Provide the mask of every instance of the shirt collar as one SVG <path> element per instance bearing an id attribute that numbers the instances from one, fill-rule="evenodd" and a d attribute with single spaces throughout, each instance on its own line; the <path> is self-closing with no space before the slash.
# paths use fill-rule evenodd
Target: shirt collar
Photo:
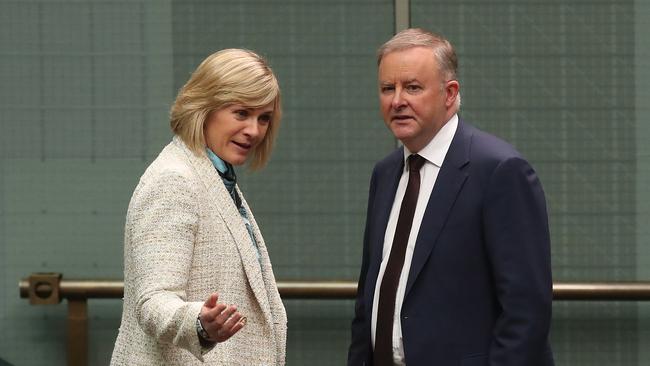
<path id="1" fill-rule="evenodd" d="M 229 170 L 226 162 L 225 162 L 215 154 L 212 150 L 207 147 L 206 148 L 206 152 L 208 157 L 211 161 L 213 165 L 220 173 L 224 174 Z"/>
<path id="2" fill-rule="evenodd" d="M 441 169 L 445 157 L 450 146 L 458 126 L 458 117 L 455 113 L 448 122 L 444 124 L 429 143 L 416 154 L 418 154 L 423 157 L 429 162 Z M 409 151 L 405 145 L 404 147 L 404 157 L 405 161 L 413 152 Z"/>

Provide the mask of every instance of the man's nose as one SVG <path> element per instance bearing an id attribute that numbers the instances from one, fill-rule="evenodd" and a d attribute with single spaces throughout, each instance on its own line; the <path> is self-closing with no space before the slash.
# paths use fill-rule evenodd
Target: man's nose
<path id="1" fill-rule="evenodd" d="M 395 90 L 395 92 L 393 96 L 391 106 L 392 104 L 392 108 L 398 110 L 402 108 L 406 105 L 406 102 L 404 98 L 403 99 L 403 94 L 402 90 Z"/>

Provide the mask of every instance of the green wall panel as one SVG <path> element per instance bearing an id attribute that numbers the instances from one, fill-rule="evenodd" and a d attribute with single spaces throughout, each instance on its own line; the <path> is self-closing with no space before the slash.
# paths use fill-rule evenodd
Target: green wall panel
<path id="1" fill-rule="evenodd" d="M 124 215 L 132 191 L 144 169 L 169 140 L 168 111 L 176 93 L 202 58 L 219 49 L 236 46 L 252 49 L 267 57 L 280 79 L 286 112 L 270 166 L 259 172 L 240 172 L 241 184 L 262 228 L 278 279 L 354 279 L 358 276 L 368 181 L 373 164 L 396 145 L 381 121 L 377 103 L 375 49 L 393 33 L 393 1 L 270 1 L 42 0 L 0 0 L 0 328 L 0 358 L 16 365 L 65 365 L 65 306 L 32 306 L 18 297 L 17 280 L 35 271 L 57 271 L 69 278 L 121 278 Z M 456 45 L 460 58 L 464 118 L 514 144 L 535 164 L 546 190 L 550 211 L 554 276 L 556 280 L 642 280 L 650 278 L 650 153 L 649 146 L 650 48 L 650 3 L 646 0 L 459 1 L 437 2 L 410 0 L 411 23 L 445 34 Z M 552 339 L 558 365 L 640 365 L 649 364 L 650 310 L 648 303 L 594 302 L 578 303 L 555 303 Z M 345 363 L 353 301 L 286 300 L 289 318 L 288 365 L 336 365 Z M 90 365 L 107 365 L 119 324 L 120 300 L 89 301 Z"/>
<path id="2" fill-rule="evenodd" d="M 637 277 L 637 252 L 647 241 L 637 242 L 637 147 L 636 129 L 644 123 L 635 117 L 635 89 L 630 87 L 635 73 L 635 52 L 634 1 L 509 1 L 487 2 L 468 0 L 441 4 L 414 0 L 412 4 L 412 25 L 432 29 L 445 35 L 457 46 L 460 62 L 461 91 L 463 96 L 462 116 L 484 129 L 507 139 L 529 158 L 538 172 L 546 192 L 549 209 L 552 243 L 553 276 L 555 281 L 608 281 L 645 279 Z M 561 365 L 640 365 L 639 349 L 644 348 L 637 311 L 640 305 L 633 303 L 581 303 L 555 302 L 551 337 L 557 363 Z"/>
<path id="3" fill-rule="evenodd" d="M 65 306 L 29 306 L 28 301 L 18 298 L 17 282 L 32 272 L 62 272 L 66 278 L 122 278 L 122 245 L 124 218 L 130 195 L 146 165 L 169 139 L 168 110 L 173 97 L 170 1 L 5 1 L 0 3 L 0 170 L 0 284 L 0 358 L 14 365 L 65 365 Z M 107 365 L 119 324 L 121 305 L 119 300 L 90 300 L 89 305 L 90 365 Z"/>

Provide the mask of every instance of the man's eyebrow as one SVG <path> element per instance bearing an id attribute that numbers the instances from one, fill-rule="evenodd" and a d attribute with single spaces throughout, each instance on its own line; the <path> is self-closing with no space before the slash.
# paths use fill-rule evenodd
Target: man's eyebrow
<path id="1" fill-rule="evenodd" d="M 408 79 L 400 81 L 397 82 L 399 84 L 407 84 L 415 82 L 418 82 L 417 78 L 411 78 L 409 79 Z M 380 81 L 380 84 L 383 85 L 394 85 L 395 83 L 396 82 L 389 81 Z"/>

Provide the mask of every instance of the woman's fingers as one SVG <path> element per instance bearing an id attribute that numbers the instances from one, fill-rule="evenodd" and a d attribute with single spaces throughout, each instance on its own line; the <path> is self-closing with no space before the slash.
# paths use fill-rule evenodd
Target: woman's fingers
<path id="1" fill-rule="evenodd" d="M 233 328 L 243 317 L 240 312 L 235 312 L 228 318 L 227 318 L 223 324 L 222 329 L 226 330 L 227 331 Z"/>
<path id="2" fill-rule="evenodd" d="M 205 306 L 201 309 L 200 317 L 204 326 L 206 326 L 205 322 L 206 323 L 210 323 L 214 322 L 219 315 L 226 309 L 226 305 L 221 303 L 217 303 L 213 307 L 209 308 Z"/>
<path id="3" fill-rule="evenodd" d="M 212 339 L 218 342 L 223 342 L 242 329 L 246 322 L 246 318 L 242 316 L 242 314 L 237 311 L 237 307 L 233 305 L 228 305 L 218 302 L 218 296 L 216 293 L 209 296 L 201 310 L 200 317 L 202 325 Z"/>
<path id="4" fill-rule="evenodd" d="M 218 331 L 217 334 L 217 341 L 222 342 L 228 339 L 244 327 L 246 321 L 244 317 L 238 312 L 234 312 L 226 320 Z"/>
<path id="5" fill-rule="evenodd" d="M 223 326 L 229 318 L 233 316 L 234 313 L 235 315 L 236 309 L 237 311 L 236 306 L 232 305 L 230 306 L 229 306 L 218 315 L 216 316 L 215 321 Z"/>
<path id="6" fill-rule="evenodd" d="M 205 302 L 204 305 L 204 307 L 211 308 L 215 306 L 217 304 L 218 300 L 218 294 L 216 293 L 212 293 Z"/>

